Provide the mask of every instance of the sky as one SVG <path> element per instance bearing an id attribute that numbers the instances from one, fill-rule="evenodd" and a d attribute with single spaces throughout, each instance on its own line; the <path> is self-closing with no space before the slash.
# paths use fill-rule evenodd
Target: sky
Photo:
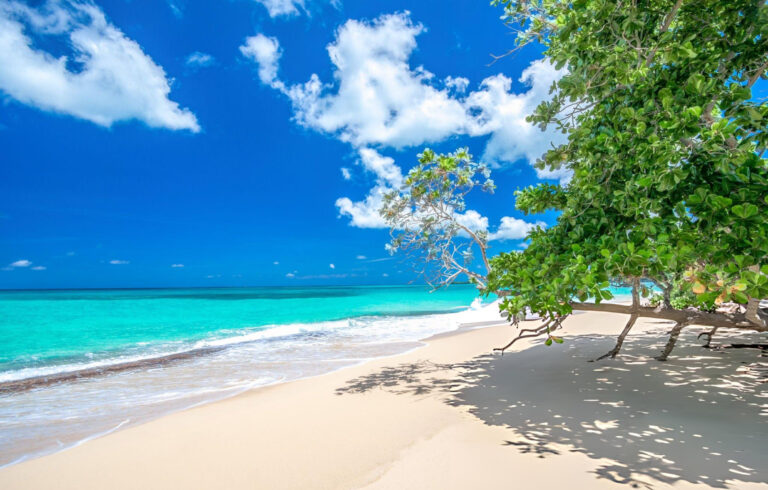
<path id="1" fill-rule="evenodd" d="M 398 186 L 425 147 L 447 153 L 465 145 L 478 160 L 490 164 L 498 190 L 492 195 L 472 195 L 462 222 L 490 232 L 492 253 L 520 248 L 531 226 L 554 224 L 555 215 L 525 216 L 514 209 L 514 190 L 542 181 L 568 179 L 567 174 L 539 174 L 530 164 L 563 136 L 539 131 L 524 120 L 561 74 L 542 59 L 541 47 L 530 46 L 495 62 L 492 54 L 503 54 L 514 45 L 513 33 L 500 19 L 501 9 L 482 1 L 421 1 L 331 2 L 320 0 L 189 0 L 143 1 L 139 0 L 18 2 L 0 1 L 0 289 L 351 284 L 401 284 L 419 280 L 408 261 L 384 251 L 390 232 L 375 211 L 383 193 Z"/>

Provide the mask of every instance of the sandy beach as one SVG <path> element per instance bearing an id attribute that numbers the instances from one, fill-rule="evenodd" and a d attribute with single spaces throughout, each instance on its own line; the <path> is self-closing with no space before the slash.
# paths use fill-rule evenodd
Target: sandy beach
<path id="1" fill-rule="evenodd" d="M 292 488 L 510 488 L 579 488 L 768 488 L 768 454 L 765 443 L 768 432 L 768 391 L 765 382 L 765 363 L 756 349 L 703 350 L 696 341 L 695 326 L 682 335 L 674 357 L 664 364 L 651 359 L 663 345 L 668 325 L 645 321 L 629 336 L 620 360 L 587 362 L 610 349 L 624 322 L 622 315 L 591 313 L 574 315 L 562 330 L 566 343 L 546 348 L 539 340 L 519 345 L 503 356 L 491 354 L 491 348 L 504 344 L 515 331 L 507 325 L 462 330 L 427 339 L 426 346 L 395 357 L 383 358 L 321 376 L 254 390 L 233 398 L 183 411 L 93 440 L 76 447 L 0 469 L 0 487 L 5 489 Z"/>

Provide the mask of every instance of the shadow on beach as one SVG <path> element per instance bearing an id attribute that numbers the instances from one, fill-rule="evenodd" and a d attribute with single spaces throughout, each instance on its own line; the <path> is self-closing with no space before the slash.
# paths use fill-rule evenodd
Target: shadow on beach
<path id="1" fill-rule="evenodd" d="M 378 388 L 399 394 L 420 396 L 443 395 L 448 404 L 466 409 L 486 424 L 510 429 L 510 438 L 499 442 L 521 452 L 555 459 L 563 451 L 579 452 L 601 461 L 595 476 L 634 487 L 652 488 L 647 476 L 670 485 L 682 480 L 722 488 L 742 482 L 768 482 L 768 358 L 758 349 L 703 349 L 693 328 L 682 335 L 670 360 L 663 363 L 650 358 L 660 352 L 666 340 L 665 329 L 657 326 L 654 331 L 630 336 L 619 359 L 587 363 L 612 348 L 616 338 L 604 336 L 570 336 L 562 346 L 547 347 L 540 343 L 526 350 L 503 355 L 484 355 L 462 364 L 437 364 L 426 361 L 392 367 L 352 381 L 337 390 L 337 394 L 363 393 Z M 759 336 L 741 334 L 726 341 L 755 343 Z"/>

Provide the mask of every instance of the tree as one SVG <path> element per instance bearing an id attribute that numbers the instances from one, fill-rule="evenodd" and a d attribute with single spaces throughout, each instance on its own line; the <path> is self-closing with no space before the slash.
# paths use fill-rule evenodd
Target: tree
<path id="1" fill-rule="evenodd" d="M 546 335 L 548 344 L 562 340 L 552 334 L 575 309 L 629 314 L 629 319 L 608 357 L 615 357 L 638 316 L 675 321 L 666 347 L 658 359 L 665 361 L 683 327 L 693 324 L 711 327 L 708 342 L 719 327 L 768 331 L 768 323 L 758 303 L 768 296 L 768 165 L 765 154 L 768 144 L 768 103 L 754 99 L 752 89 L 768 68 L 768 8 L 763 0 L 631 1 L 589 0 L 503 0 L 506 22 L 516 31 L 518 48 L 534 41 L 546 47 L 545 56 L 558 68 L 567 67 L 568 73 L 553 85 L 551 100 L 541 104 L 528 119 L 543 128 L 554 126 L 569 136 L 566 143 L 547 152 L 536 164 L 537 168 L 568 169 L 573 175 L 567 185 L 540 184 L 516 192 L 516 207 L 527 214 L 551 209 L 560 212 L 555 226 L 530 232 L 527 250 L 503 253 L 491 259 L 485 291 L 505 294 L 501 306 L 513 319 L 528 307 L 546 320 L 540 327 L 522 330 L 502 351 L 521 338 Z M 632 305 L 608 304 L 610 280 L 620 280 L 633 285 Z M 651 306 L 642 306 L 640 297 L 650 295 L 646 283 L 655 283 L 663 292 Z"/>
<path id="2" fill-rule="evenodd" d="M 422 274 L 430 285 L 435 289 L 449 285 L 463 275 L 467 277 L 482 290 L 486 289 L 490 265 L 487 253 L 488 243 L 487 231 L 470 225 L 467 220 L 465 196 L 477 186 L 489 193 L 495 189 L 488 167 L 474 162 L 467 149 L 461 149 L 450 155 L 437 154 L 427 148 L 419 156 L 419 164 L 409 172 L 402 188 L 386 194 L 380 212 L 391 228 L 392 240 L 390 244 L 390 252 L 400 251 L 409 255 L 415 263 L 423 265 Z M 479 252 L 483 268 L 480 273 L 472 269 L 475 251 Z"/>

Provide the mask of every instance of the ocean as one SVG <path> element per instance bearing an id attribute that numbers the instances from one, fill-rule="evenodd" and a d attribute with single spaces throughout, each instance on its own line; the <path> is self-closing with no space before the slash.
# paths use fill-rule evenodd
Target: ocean
<path id="1" fill-rule="evenodd" d="M 404 352 L 420 346 L 420 339 L 457 328 L 464 322 L 499 320 L 498 309 L 487 300 L 481 300 L 472 285 L 457 285 L 435 292 L 421 286 L 283 287 L 180 289 L 0 291 L 0 467 L 59 450 L 115 430 L 143 422 L 171 412 L 231 396 L 249 389 L 321 374 L 375 358 Z M 617 299 L 627 299 L 630 290 L 616 289 Z"/>
<path id="2" fill-rule="evenodd" d="M 0 466 L 68 447 L 93 437 L 167 413 L 236 394 L 251 388 L 321 374 L 372 358 L 400 353 L 419 346 L 419 339 L 455 328 L 481 305 L 472 285 L 459 285 L 432 293 L 423 286 L 285 287 L 183 289 L 0 291 L 0 426 Z"/>

